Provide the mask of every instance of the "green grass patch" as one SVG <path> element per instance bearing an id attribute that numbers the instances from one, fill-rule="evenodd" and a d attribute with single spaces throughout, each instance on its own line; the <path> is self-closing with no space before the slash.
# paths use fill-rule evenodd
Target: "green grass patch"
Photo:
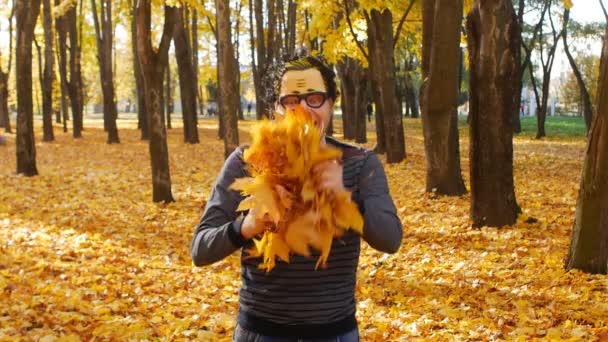
<path id="1" fill-rule="evenodd" d="M 560 116 L 551 116 L 546 118 L 545 125 L 545 131 L 547 138 L 558 137 L 558 138 L 579 137 L 586 137 L 586 130 L 584 118 L 580 117 Z M 535 137 L 537 132 L 537 118 L 533 116 L 531 117 L 520 117 L 522 131 L 515 136 Z M 461 130 L 461 134 L 464 133 L 468 134 L 466 131 L 468 125 L 466 116 L 459 116 L 459 126 Z"/>
<path id="2" fill-rule="evenodd" d="M 550 116 L 546 118 L 545 125 L 545 132 L 548 138 L 554 136 L 561 137 L 586 137 L 586 127 L 583 117 L 557 116 Z M 537 130 L 537 117 L 521 117 L 521 123 L 522 131 L 520 135 L 530 136 L 535 137 Z"/>

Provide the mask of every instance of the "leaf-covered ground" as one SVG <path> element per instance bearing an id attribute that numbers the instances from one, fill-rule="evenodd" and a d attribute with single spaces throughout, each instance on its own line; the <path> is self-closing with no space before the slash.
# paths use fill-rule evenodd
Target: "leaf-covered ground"
<path id="1" fill-rule="evenodd" d="M 174 203 L 166 205 L 151 203 L 151 182 L 147 143 L 141 141 L 133 122 L 119 122 L 121 145 L 106 145 L 104 132 L 87 121 L 83 139 L 75 140 L 56 129 L 56 142 L 43 144 L 37 134 L 36 152 L 40 176 L 29 178 L 15 175 L 15 135 L 8 135 L 9 145 L 0 147 L 0 340 L 177 340 L 230 341 L 238 306 L 239 262 L 237 254 L 206 268 L 191 267 L 189 247 L 192 232 L 223 160 L 223 143 L 217 139 L 215 122 L 200 121 L 202 144 L 184 145 L 180 128 L 168 132 Z M 403 245 L 397 254 L 385 255 L 363 246 L 357 288 L 359 325 L 363 341 L 441 340 L 608 340 L 608 277 L 563 271 L 575 206 L 585 143 L 583 138 L 562 138 L 539 141 L 526 137 L 515 137 L 515 179 L 517 200 L 525 213 L 514 227 L 471 229 L 468 217 L 469 195 L 458 198 L 438 197 L 424 192 L 425 166 L 422 136 L 419 121 L 407 120 L 406 129 L 408 159 L 404 163 L 386 166 L 390 186 L 404 229 Z M 468 138 L 461 130 L 461 150 L 463 173 L 468 185 Z M 241 140 L 247 141 L 250 122 L 242 123 Z M 534 223 L 525 223 L 530 216 L 539 220 Z"/>

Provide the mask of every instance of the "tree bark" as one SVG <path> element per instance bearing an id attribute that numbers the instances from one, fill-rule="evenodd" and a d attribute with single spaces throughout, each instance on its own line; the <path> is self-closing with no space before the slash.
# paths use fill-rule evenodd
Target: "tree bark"
<path id="1" fill-rule="evenodd" d="M 366 82 L 365 76 L 366 72 L 358 61 L 350 57 L 346 57 L 336 65 L 341 82 L 341 98 L 343 129 L 344 139 L 354 140 L 359 143 L 366 143 L 366 124 L 365 120 L 366 110 L 366 88 L 361 86 Z"/>
<path id="2" fill-rule="evenodd" d="M 149 140 L 149 126 L 148 124 L 144 93 L 143 74 L 139 60 L 139 54 L 137 46 L 137 21 L 136 17 L 137 15 L 136 0 L 132 0 L 131 7 L 132 5 L 132 12 L 131 31 L 134 71 L 134 75 L 136 86 L 137 105 L 138 117 L 138 127 L 141 131 L 141 140 Z"/>
<path id="3" fill-rule="evenodd" d="M 171 67 L 168 65 L 166 69 L 165 91 L 164 101 L 165 105 L 166 121 L 167 129 L 172 129 L 172 123 L 171 116 L 173 112 L 173 99 L 171 79 Z"/>
<path id="4" fill-rule="evenodd" d="M 184 131 L 184 142 L 192 144 L 199 143 L 196 115 L 196 84 L 193 78 L 193 73 L 194 67 L 191 60 L 193 60 L 189 34 L 186 25 L 188 19 L 187 12 L 182 5 L 177 14 L 174 35 L 175 55 L 178 66 L 178 72 L 180 88 L 180 95 L 182 107 L 182 115 Z"/>
<path id="5" fill-rule="evenodd" d="M 12 133 L 11 125 L 8 107 L 8 84 L 12 63 L 12 59 L 13 25 L 13 18 L 15 9 L 15 5 L 13 1 L 13 5 L 8 19 L 9 21 L 9 39 L 8 60 L 7 71 L 4 73 L 1 62 L 0 65 L 0 127 L 4 127 L 7 133 Z"/>
<path id="6" fill-rule="evenodd" d="M 463 4 L 461 0 L 436 0 L 435 5 L 433 24 L 430 28 L 433 35 L 422 34 L 426 39 L 433 39 L 431 43 L 425 42 L 422 46 L 431 45 L 431 49 L 423 49 L 423 52 L 430 53 L 430 57 L 426 56 L 422 59 L 429 61 L 426 79 L 426 84 L 423 96 L 422 118 L 426 158 L 426 191 L 451 196 L 458 196 L 463 194 L 467 191 L 462 178 L 460 163 L 457 110 L 459 89 L 458 85 L 460 29 Z M 431 25 L 423 24 L 423 30 Z"/>
<path id="7" fill-rule="evenodd" d="M 537 131 L 536 138 L 539 139 L 546 136 L 545 129 L 545 123 L 548 107 L 548 102 L 551 74 L 556 50 L 560 37 L 563 33 L 563 30 L 557 34 L 551 15 L 550 9 L 552 1 L 548 1 L 547 10 L 548 11 L 553 41 L 548 50 L 546 60 L 545 59 L 543 54 L 542 33 L 542 26 L 540 27 L 541 45 L 540 47 L 541 51 L 540 57 L 543 71 L 543 81 L 541 95 L 542 95 L 541 99 L 540 108 L 537 112 Z"/>
<path id="8" fill-rule="evenodd" d="M 382 124 L 384 129 L 384 141 L 386 149 L 388 163 L 397 163 L 402 161 L 406 157 L 405 148 L 404 129 L 402 120 L 402 116 L 398 113 L 396 100 L 395 87 L 395 75 L 392 22 L 392 12 L 386 8 L 382 13 L 375 9 L 370 12 L 368 23 L 369 65 L 373 67 L 372 76 L 375 82 L 375 89 L 376 117 L 381 116 L 383 120 Z"/>
<path id="9" fill-rule="evenodd" d="M 81 56 L 80 46 L 78 43 L 77 22 L 76 7 L 74 4 L 71 9 L 65 14 L 65 19 L 70 46 L 69 48 L 70 54 L 69 65 L 70 63 L 70 79 L 68 83 L 68 90 L 71 102 L 72 112 L 73 134 L 73 138 L 79 138 L 82 136 L 83 122 L 83 112 L 82 87 L 81 64 L 80 60 Z"/>
<path id="10" fill-rule="evenodd" d="M 256 96 L 256 117 L 258 120 L 270 117 L 270 113 L 272 110 L 266 98 L 266 93 L 265 91 L 267 86 L 262 78 L 269 70 L 272 59 L 268 60 L 266 51 L 267 43 L 264 35 L 265 29 L 263 24 L 264 22 L 263 12 L 264 14 L 263 1 L 261 0 L 250 0 L 254 2 L 255 6 L 254 10 L 256 27 L 256 37 L 257 73 L 257 83 L 255 84 Z M 254 83 L 256 79 L 254 76 Z"/>
<path id="11" fill-rule="evenodd" d="M 65 17 L 65 13 L 64 16 L 55 19 L 55 28 L 57 35 L 57 57 L 61 88 L 61 117 L 57 117 L 56 123 L 63 123 L 63 132 L 67 133 L 67 123 L 69 116 L 69 107 L 68 103 L 69 99 L 67 65 L 67 26 Z M 55 6 L 59 5 L 59 0 L 54 1 Z"/>
<path id="12" fill-rule="evenodd" d="M 343 128 L 343 135 L 344 139 L 351 140 L 355 138 L 355 123 L 354 119 L 355 103 L 355 81 L 351 66 L 354 61 L 350 57 L 346 57 L 337 63 L 336 68 L 340 79 L 341 93 L 341 104 Z"/>
<path id="13" fill-rule="evenodd" d="M 597 112 L 593 120 L 589 134 L 578 198 L 569 251 L 565 264 L 567 271 L 574 268 L 589 273 L 608 274 L 608 268 L 608 64 L 605 59 L 608 54 L 608 30 L 605 31 L 598 84 Z"/>
<path id="14" fill-rule="evenodd" d="M 107 144 L 120 143 L 116 122 L 117 116 L 117 111 L 113 78 L 112 49 L 113 42 L 112 23 L 112 0 L 101 0 L 100 7 L 100 17 L 97 13 L 97 6 L 95 0 L 91 0 L 98 52 L 97 57 L 99 65 L 100 79 L 102 87 L 103 98 L 104 126 L 108 132 Z"/>
<path id="15" fill-rule="evenodd" d="M 43 107 L 43 141 L 54 141 L 54 136 L 52 123 L 53 117 L 53 91 L 54 73 L 53 66 L 54 62 L 53 57 L 53 37 L 52 26 L 51 5 L 50 0 L 43 0 L 43 21 L 45 45 L 44 56 L 44 72 L 42 81 Z"/>
<path id="16" fill-rule="evenodd" d="M 16 64 L 17 108 L 16 147 L 17 173 L 27 176 L 34 176 L 38 174 L 36 163 L 36 156 L 33 123 L 32 82 L 32 54 L 31 50 L 37 18 L 40 10 L 40 0 L 17 0 L 16 7 L 17 42 L 16 45 Z"/>
<path id="17" fill-rule="evenodd" d="M 590 128 L 593 117 L 593 109 L 591 103 L 590 96 L 584 81 L 582 74 L 577 66 L 575 61 L 569 50 L 569 47 L 567 39 L 567 27 L 569 19 L 570 9 L 565 9 L 563 17 L 563 36 L 562 36 L 564 48 L 569 63 L 577 81 L 580 90 L 582 106 L 582 110 L 586 126 L 587 132 L 588 133 Z"/>
<path id="18" fill-rule="evenodd" d="M 511 2 L 507 0 L 481 1 L 478 0 L 467 17 L 467 31 L 469 54 L 471 99 L 469 116 L 471 116 L 470 133 L 471 219 L 474 227 L 490 226 L 497 227 L 514 224 L 521 210 L 516 201 L 514 189 L 513 170 L 512 120 L 514 111 L 518 111 L 516 104 L 515 93 L 519 80 L 520 54 L 519 29 Z"/>
<path id="19" fill-rule="evenodd" d="M 198 18 L 196 9 L 192 9 L 191 27 L 192 37 L 192 62 L 194 79 L 193 80 L 195 90 L 197 98 L 198 109 L 198 113 L 195 117 L 196 126 L 198 126 L 198 115 L 204 115 L 204 107 L 202 89 L 199 84 L 198 55 L 199 44 L 198 41 Z M 197 132 L 198 135 L 198 129 Z"/>
<path id="20" fill-rule="evenodd" d="M 240 22 L 242 6 L 242 1 L 238 1 L 237 12 L 235 13 L 236 19 L 236 23 L 234 27 L 235 32 L 234 35 L 235 39 L 233 44 L 234 48 L 233 49 L 235 56 L 234 60 L 235 66 L 235 79 L 237 90 L 238 102 L 237 100 L 238 105 L 237 108 L 238 120 L 244 120 L 244 113 L 242 104 L 240 98 L 241 98 L 240 93 L 241 76 L 239 60 L 239 48 L 240 26 Z"/>
<path id="21" fill-rule="evenodd" d="M 253 4 L 254 0 L 248 0 L 249 12 L 249 30 L 250 46 L 251 60 L 252 76 L 254 84 L 255 95 L 256 99 L 256 119 L 261 119 L 257 111 L 257 102 L 259 95 L 258 89 L 260 89 L 261 85 L 258 69 L 256 61 L 256 43 L 254 33 L 253 8 Z"/>
<path id="22" fill-rule="evenodd" d="M 218 71 L 219 89 L 219 97 L 222 99 L 219 114 L 222 118 L 224 129 L 224 154 L 226 158 L 237 148 L 239 143 L 237 115 L 239 100 L 238 84 L 236 82 L 236 73 L 234 59 L 234 52 L 231 38 L 230 17 L 230 9 L 228 0 L 216 0 L 216 6 L 218 53 Z"/>
<path id="23" fill-rule="evenodd" d="M 295 51 L 296 41 L 296 15 L 297 5 L 296 1 L 292 0 L 288 0 L 288 13 L 286 33 L 286 49 L 285 53 L 288 55 L 293 55 Z"/>
<path id="24" fill-rule="evenodd" d="M 0 127 L 4 127 L 5 131 L 8 133 L 12 133 L 11 125 L 8 106 L 8 88 L 9 72 L 4 72 L 0 69 L 0 121 L 2 124 Z"/>
<path id="25" fill-rule="evenodd" d="M 137 28 L 137 41 L 138 55 L 143 75 L 144 95 L 150 137 L 149 142 L 153 189 L 153 202 L 174 202 L 171 190 L 171 183 L 166 132 L 163 115 L 163 104 L 162 100 L 164 71 L 168 64 L 168 52 L 174 29 L 177 9 L 169 6 L 164 7 L 165 18 L 162 36 L 158 48 L 153 48 L 151 40 L 151 0 L 138 0 L 136 12 Z"/>

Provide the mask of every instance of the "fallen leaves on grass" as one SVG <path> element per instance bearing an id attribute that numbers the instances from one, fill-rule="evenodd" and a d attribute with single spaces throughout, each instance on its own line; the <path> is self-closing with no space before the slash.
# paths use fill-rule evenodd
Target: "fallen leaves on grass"
<path id="1" fill-rule="evenodd" d="M 138 131 L 121 127 L 121 145 L 106 145 L 104 132 L 85 123 L 84 138 L 77 140 L 56 131 L 57 142 L 41 144 L 41 135 L 36 136 L 39 177 L 29 178 L 15 175 L 14 135 L 7 135 L 9 145 L 0 147 L 0 340 L 84 341 L 95 340 L 170 340 L 229 341 L 235 324 L 240 283 L 239 255 L 234 255 L 203 269 L 191 267 L 189 245 L 204 202 L 223 163 L 223 145 L 212 121 L 202 121 L 201 145 L 184 145 L 181 129 L 168 130 L 169 150 L 175 203 L 161 205 L 150 203 L 151 186 L 147 143 L 140 141 Z M 516 196 L 525 213 L 513 227 L 471 229 L 468 214 L 469 195 L 457 198 L 439 197 L 424 192 L 425 166 L 420 121 L 406 120 L 408 159 L 403 163 L 386 166 L 390 188 L 404 226 L 404 242 L 398 254 L 384 255 L 363 244 L 357 281 L 358 319 L 362 341 L 445 340 L 607 340 L 608 282 L 606 277 L 562 270 L 574 215 L 584 140 L 539 141 L 517 137 L 514 142 Z M 461 137 L 461 156 L 466 157 L 467 137 Z M 463 157 L 463 170 L 468 170 L 468 161 Z M 247 130 L 249 121 L 238 123 Z"/>

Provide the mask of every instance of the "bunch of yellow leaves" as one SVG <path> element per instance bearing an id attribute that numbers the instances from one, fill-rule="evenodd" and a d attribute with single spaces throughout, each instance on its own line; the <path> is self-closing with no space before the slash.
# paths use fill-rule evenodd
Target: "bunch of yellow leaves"
<path id="1" fill-rule="evenodd" d="M 238 211 L 253 209 L 256 217 L 261 220 L 265 217 L 269 217 L 273 224 L 267 228 L 260 240 L 254 239 L 255 247 L 248 252 L 255 257 L 264 257 L 259 267 L 270 271 L 276 266 L 276 256 L 287 263 L 292 253 L 310 257 L 310 246 L 321 252 L 315 268 L 326 265 L 333 239 L 342 236 L 347 228 L 362 234 L 363 219 L 348 191 L 318 191 L 315 186 L 315 176 L 311 169 L 320 162 L 341 159 L 341 150 L 321 143 L 322 134 L 315 126 L 309 113 L 299 106 L 293 110 L 288 110 L 284 116 L 277 115 L 277 121 L 263 121 L 253 129 L 251 146 L 244 151 L 244 159 L 247 164 L 251 177 L 237 179 L 230 188 L 238 190 L 247 197 L 240 204 Z"/>

